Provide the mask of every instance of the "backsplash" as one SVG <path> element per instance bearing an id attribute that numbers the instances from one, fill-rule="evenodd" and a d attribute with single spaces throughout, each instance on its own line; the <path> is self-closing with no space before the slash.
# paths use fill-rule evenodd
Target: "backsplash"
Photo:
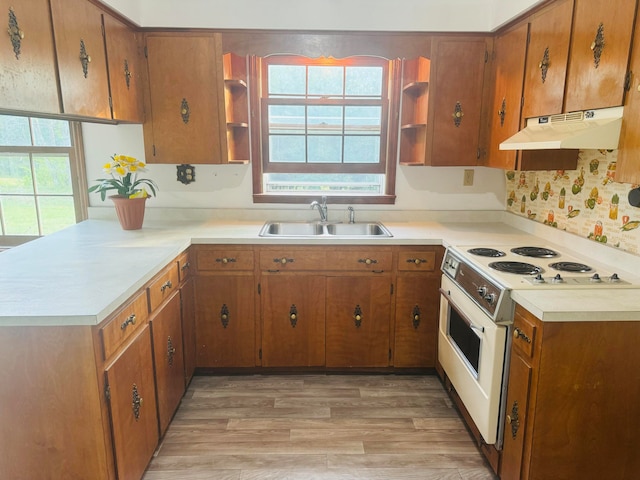
<path id="1" fill-rule="evenodd" d="M 640 208 L 632 207 L 628 202 L 628 192 L 638 186 L 614 182 L 617 154 L 617 150 L 581 150 L 576 170 L 506 172 L 507 210 L 535 221 L 635 254 L 640 254 Z"/>

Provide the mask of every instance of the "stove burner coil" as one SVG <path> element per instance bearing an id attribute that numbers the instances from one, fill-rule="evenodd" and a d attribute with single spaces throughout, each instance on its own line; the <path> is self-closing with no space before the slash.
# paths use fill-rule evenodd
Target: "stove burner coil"
<path id="1" fill-rule="evenodd" d="M 486 257 L 501 257 L 506 255 L 505 253 L 499 250 L 491 248 L 473 248 L 468 250 L 468 253 L 479 256 Z"/>
<path id="2" fill-rule="evenodd" d="M 537 266 L 524 262 L 502 261 L 494 262 L 488 264 L 489 267 L 501 272 L 518 274 L 521 275 L 534 275 L 543 272 L 543 269 Z"/>
<path id="3" fill-rule="evenodd" d="M 585 264 L 574 262 L 557 262 L 549 264 L 549 267 L 555 270 L 567 272 L 585 273 L 592 271 L 591 267 Z"/>
<path id="4" fill-rule="evenodd" d="M 558 253 L 553 250 L 546 248 L 540 247 L 536 247 L 527 246 L 523 247 L 519 247 L 513 248 L 511 250 L 512 253 L 523 256 L 539 258 L 550 258 L 558 256 Z"/>

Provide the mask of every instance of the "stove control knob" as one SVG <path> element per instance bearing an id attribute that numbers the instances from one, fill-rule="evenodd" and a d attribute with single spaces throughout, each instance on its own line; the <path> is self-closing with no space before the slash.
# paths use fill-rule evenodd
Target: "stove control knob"
<path id="1" fill-rule="evenodd" d="M 556 274 L 554 278 L 552 279 L 552 283 L 563 283 L 564 281 L 564 280 L 561 275 L 562 274 Z"/>
<path id="2" fill-rule="evenodd" d="M 592 277 L 591 276 L 590 281 L 596 283 L 601 282 L 601 279 L 598 273 L 594 273 Z"/>
<path id="3" fill-rule="evenodd" d="M 484 300 L 490 305 L 494 305 L 496 301 L 496 295 L 495 293 L 491 293 L 483 296 Z"/>
<path id="4" fill-rule="evenodd" d="M 545 283 L 545 280 L 541 273 L 539 273 L 534 277 L 533 282 L 533 283 L 540 284 Z"/>
<path id="5" fill-rule="evenodd" d="M 484 298 L 488 293 L 488 287 L 484 285 L 483 286 L 479 286 L 477 289 L 477 292 L 479 296 Z"/>
<path id="6" fill-rule="evenodd" d="M 609 279 L 609 281 L 613 283 L 620 282 L 620 279 L 617 273 L 613 273 Z"/>

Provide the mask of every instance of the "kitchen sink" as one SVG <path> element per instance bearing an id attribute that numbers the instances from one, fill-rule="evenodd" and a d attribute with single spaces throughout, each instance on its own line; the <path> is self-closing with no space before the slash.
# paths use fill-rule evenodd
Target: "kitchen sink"
<path id="1" fill-rule="evenodd" d="M 264 237 L 323 237 L 327 238 L 332 237 L 391 237 L 393 236 L 385 226 L 379 222 L 334 223 L 312 222 L 290 222 L 268 221 L 264 225 L 260 231 L 259 236 Z"/>

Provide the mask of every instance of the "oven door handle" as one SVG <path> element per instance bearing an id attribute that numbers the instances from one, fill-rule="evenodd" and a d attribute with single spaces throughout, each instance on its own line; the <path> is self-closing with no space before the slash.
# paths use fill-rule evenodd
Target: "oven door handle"
<path id="1" fill-rule="evenodd" d="M 478 332 L 483 333 L 485 329 L 481 326 L 477 325 L 469 319 L 469 317 L 462 312 L 456 308 L 457 313 L 468 326 L 472 329 Z M 455 306 L 455 302 L 453 300 L 450 295 L 450 291 L 447 291 L 442 288 L 439 289 L 440 294 L 444 297 L 449 304 Z"/>

